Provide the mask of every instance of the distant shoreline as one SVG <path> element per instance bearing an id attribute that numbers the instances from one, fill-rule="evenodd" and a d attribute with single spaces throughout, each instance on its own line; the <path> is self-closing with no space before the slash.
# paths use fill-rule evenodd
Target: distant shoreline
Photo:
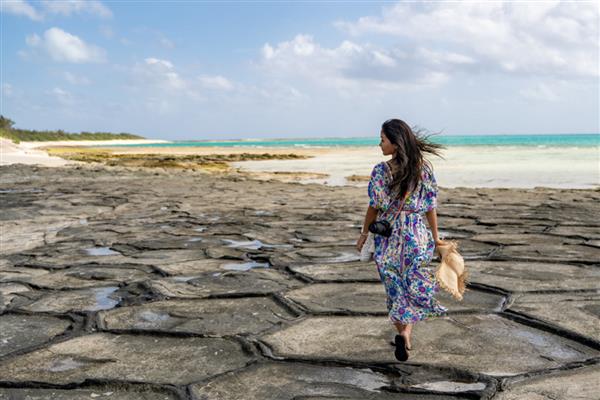
<path id="1" fill-rule="evenodd" d="M 140 139 L 109 139 L 107 140 L 71 140 L 49 141 L 21 141 L 18 145 L 27 149 L 32 149 L 48 147 L 83 146 L 99 147 L 109 145 L 109 146 L 120 145 L 134 145 L 157 144 L 161 143 L 162 144 L 170 143 L 170 141 L 164 140 Z"/>

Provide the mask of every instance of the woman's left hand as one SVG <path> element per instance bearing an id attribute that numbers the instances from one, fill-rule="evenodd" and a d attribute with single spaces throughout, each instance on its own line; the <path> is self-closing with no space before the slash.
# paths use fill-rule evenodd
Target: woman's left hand
<path id="1" fill-rule="evenodd" d="M 363 234 L 362 233 L 358 240 L 356 244 L 356 247 L 359 252 L 363 251 L 362 250 L 362 248 L 367 238 L 367 235 Z"/>

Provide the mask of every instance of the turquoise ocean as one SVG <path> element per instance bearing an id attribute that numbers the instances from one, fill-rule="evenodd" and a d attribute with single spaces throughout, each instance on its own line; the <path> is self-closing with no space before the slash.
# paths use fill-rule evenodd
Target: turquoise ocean
<path id="1" fill-rule="evenodd" d="M 430 137 L 432 141 L 448 146 L 495 146 L 554 147 L 600 147 L 600 134 L 537 134 L 535 135 L 435 135 Z M 121 147 L 286 147 L 318 148 L 339 147 L 365 147 L 378 145 L 379 137 L 351 137 L 341 138 L 313 138 L 281 139 L 255 139 L 223 140 L 173 141 L 166 143 L 156 143 L 125 145 L 114 145 Z"/>

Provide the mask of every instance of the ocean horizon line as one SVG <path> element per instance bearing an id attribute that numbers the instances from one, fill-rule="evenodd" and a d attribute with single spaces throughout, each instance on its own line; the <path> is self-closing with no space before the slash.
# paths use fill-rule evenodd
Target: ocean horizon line
<path id="1" fill-rule="evenodd" d="M 126 147 L 360 147 L 378 145 L 380 138 L 375 136 L 356 136 L 354 137 L 327 137 L 271 138 L 216 139 L 184 140 L 171 140 L 159 143 L 127 144 L 115 144 L 109 146 Z M 514 146 L 551 147 L 581 147 L 600 146 L 600 133 L 582 134 L 575 133 L 571 134 L 545 134 L 523 135 L 509 134 L 487 135 L 432 135 L 430 141 L 446 146 Z"/>

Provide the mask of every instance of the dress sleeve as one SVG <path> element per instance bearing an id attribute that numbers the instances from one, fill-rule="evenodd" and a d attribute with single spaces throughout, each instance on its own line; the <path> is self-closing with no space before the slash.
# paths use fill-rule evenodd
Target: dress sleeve
<path id="1" fill-rule="evenodd" d="M 389 206 L 389 200 L 388 196 L 386 192 L 385 181 L 384 179 L 385 175 L 384 165 L 380 163 L 373 168 L 370 179 L 368 187 L 369 201 L 369 206 L 377 209 L 381 211 L 386 211 Z"/>
<path id="2" fill-rule="evenodd" d="M 437 198 L 438 188 L 436 180 L 432 169 L 427 166 L 424 170 L 423 180 L 424 190 L 424 195 L 422 207 L 425 211 L 429 211 L 433 209 L 437 208 Z"/>

